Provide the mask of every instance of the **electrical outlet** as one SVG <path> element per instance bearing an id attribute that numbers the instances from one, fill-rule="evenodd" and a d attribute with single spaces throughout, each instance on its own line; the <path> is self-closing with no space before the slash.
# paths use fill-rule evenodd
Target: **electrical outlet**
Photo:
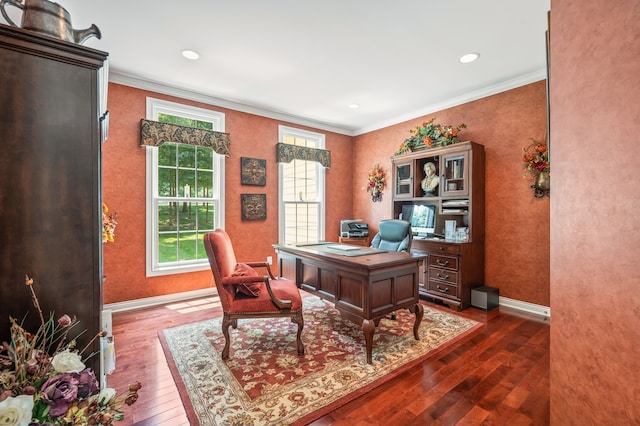
<path id="1" fill-rule="evenodd" d="M 267 256 L 267 258 L 266 263 L 270 265 L 272 265 L 272 256 Z"/>

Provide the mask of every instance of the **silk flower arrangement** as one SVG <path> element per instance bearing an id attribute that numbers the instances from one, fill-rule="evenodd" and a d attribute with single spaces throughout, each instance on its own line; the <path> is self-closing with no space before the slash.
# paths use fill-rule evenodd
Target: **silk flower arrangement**
<path id="1" fill-rule="evenodd" d="M 376 202 L 381 201 L 382 192 L 386 184 L 386 174 L 380 165 L 381 164 L 376 163 L 369 171 L 368 176 L 368 182 L 366 187 L 367 191 L 371 191 L 372 195 L 372 201 Z"/>
<path id="2" fill-rule="evenodd" d="M 93 370 L 86 368 L 82 355 L 95 339 L 104 336 L 104 332 L 99 333 L 81 350 L 77 352 L 75 339 L 67 341 L 69 334 L 78 323 L 76 319 L 64 314 L 56 321 L 52 312 L 46 321 L 33 287 L 33 280 L 27 276 L 25 282 L 31 292 L 33 304 L 39 315 L 41 324 L 34 334 L 24 329 L 15 318 L 10 318 L 11 342 L 2 342 L 0 349 L 0 425 L 21 426 L 56 425 L 112 425 L 114 421 L 124 419 L 122 408 L 123 404 L 132 405 L 138 398 L 137 391 L 142 387 L 138 381 L 130 385 L 126 396 L 117 397 L 115 389 L 109 388 L 100 389 Z"/>

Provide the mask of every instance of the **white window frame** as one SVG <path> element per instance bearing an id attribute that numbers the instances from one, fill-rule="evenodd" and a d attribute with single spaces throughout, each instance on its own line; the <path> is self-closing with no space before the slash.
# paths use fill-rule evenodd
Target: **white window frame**
<path id="1" fill-rule="evenodd" d="M 201 259 L 173 262 L 169 265 L 158 263 L 158 228 L 156 207 L 158 203 L 156 197 L 158 190 L 158 147 L 146 147 L 146 180 L 147 184 L 146 199 L 146 276 L 150 277 L 206 270 L 210 268 L 207 258 Z M 148 97 L 146 101 L 146 119 L 157 121 L 159 114 L 165 114 L 209 122 L 213 123 L 213 130 L 223 132 L 225 131 L 225 114 L 223 113 Z M 214 228 L 224 228 L 225 164 L 225 156 L 213 152 L 214 174 L 213 179 L 215 216 L 214 221 Z"/>
<path id="2" fill-rule="evenodd" d="M 320 204 L 318 235 L 318 241 L 325 240 L 326 205 L 325 188 L 325 168 L 317 162 L 317 168 L 318 201 Z M 313 132 L 282 125 L 278 125 L 278 140 L 283 144 L 286 136 L 307 139 L 311 139 L 316 141 L 316 148 L 321 149 L 325 149 L 325 135 L 320 133 Z M 283 164 L 278 164 L 278 184 L 279 216 L 278 214 L 279 244 L 285 244 L 285 201 L 283 198 Z"/>

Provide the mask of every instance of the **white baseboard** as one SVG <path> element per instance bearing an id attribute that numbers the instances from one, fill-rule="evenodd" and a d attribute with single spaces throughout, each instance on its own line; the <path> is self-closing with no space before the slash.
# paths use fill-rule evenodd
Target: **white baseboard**
<path id="1" fill-rule="evenodd" d="M 103 305 L 103 310 L 109 310 L 112 312 L 119 312 L 132 310 L 155 306 L 164 304 L 175 303 L 180 301 L 212 296 L 217 296 L 217 292 L 216 288 L 209 288 L 205 289 L 191 291 L 147 298 L 133 300 Z M 547 317 L 551 316 L 550 307 L 499 296 L 499 305 L 525 312 Z"/>
<path id="2" fill-rule="evenodd" d="M 208 288 L 204 289 L 191 291 L 153 297 L 133 300 L 103 305 L 103 310 L 109 310 L 113 312 L 119 312 L 145 308 L 159 305 L 173 303 L 185 300 L 213 296 L 217 296 L 217 292 L 216 288 Z"/>
<path id="3" fill-rule="evenodd" d="M 511 308 L 517 310 L 542 316 L 547 317 L 551 317 L 550 307 L 535 304 L 514 299 L 507 298 L 499 295 L 499 305 Z"/>

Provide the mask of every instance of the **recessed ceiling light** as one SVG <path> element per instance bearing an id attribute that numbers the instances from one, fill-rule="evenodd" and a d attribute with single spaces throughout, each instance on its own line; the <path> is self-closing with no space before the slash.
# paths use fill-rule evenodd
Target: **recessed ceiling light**
<path id="1" fill-rule="evenodd" d="M 472 52 L 473 53 L 468 53 L 462 56 L 458 59 L 459 62 L 464 64 L 473 62 L 474 61 L 478 59 L 480 55 L 478 53 Z"/>
<path id="2" fill-rule="evenodd" d="M 348 108 L 352 109 L 356 109 L 360 107 L 360 105 L 355 103 L 353 103 L 348 105 Z"/>
<path id="3" fill-rule="evenodd" d="M 188 59 L 195 60 L 199 59 L 200 55 L 195 51 L 187 49 L 186 49 L 182 51 L 182 55 L 186 58 Z"/>

